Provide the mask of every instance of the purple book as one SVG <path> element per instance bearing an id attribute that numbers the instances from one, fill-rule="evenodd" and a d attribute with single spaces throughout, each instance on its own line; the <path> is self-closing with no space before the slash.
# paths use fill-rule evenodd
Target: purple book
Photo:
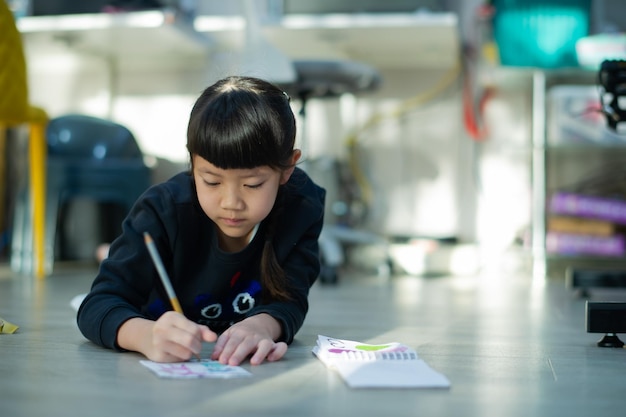
<path id="1" fill-rule="evenodd" d="M 558 192 L 552 195 L 549 206 L 549 211 L 555 214 L 568 215 L 580 217 L 607 220 L 619 224 L 626 224 L 626 200 L 614 199 L 591 196 L 570 193 Z"/>
<path id="2" fill-rule="evenodd" d="M 605 237 L 552 232 L 548 232 L 546 236 L 546 252 L 565 255 L 587 255 L 610 256 L 624 256 L 625 252 L 625 243 L 623 235 L 617 235 Z"/>

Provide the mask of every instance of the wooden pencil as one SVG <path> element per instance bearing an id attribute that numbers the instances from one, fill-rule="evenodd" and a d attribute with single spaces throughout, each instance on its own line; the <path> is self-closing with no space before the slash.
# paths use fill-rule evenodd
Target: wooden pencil
<path id="1" fill-rule="evenodd" d="M 174 311 L 184 315 L 182 308 L 171 283 L 169 276 L 166 271 L 161 258 L 151 236 L 148 232 L 144 232 L 144 240 L 160 278 Z M 200 360 L 200 356 L 196 354 L 195 355 L 199 361 Z"/>

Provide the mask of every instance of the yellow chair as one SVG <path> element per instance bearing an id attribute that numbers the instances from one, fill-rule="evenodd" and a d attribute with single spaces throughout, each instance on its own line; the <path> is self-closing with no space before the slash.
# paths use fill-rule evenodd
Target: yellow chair
<path id="1" fill-rule="evenodd" d="M 24 237 L 32 240 L 32 252 L 18 260 L 12 259 L 11 264 L 13 269 L 22 273 L 31 273 L 42 279 L 46 274 L 44 267 L 45 201 L 46 146 L 45 133 L 48 117 L 44 110 L 33 106 L 29 103 L 26 63 L 21 36 L 15 24 L 14 16 L 8 7 L 6 1 L 0 1 L 0 137 L 0 141 L 4 143 L 6 129 L 27 125 L 29 129 L 29 185 L 30 199 L 32 207 L 28 215 L 32 217 L 33 231 L 32 237 Z"/>

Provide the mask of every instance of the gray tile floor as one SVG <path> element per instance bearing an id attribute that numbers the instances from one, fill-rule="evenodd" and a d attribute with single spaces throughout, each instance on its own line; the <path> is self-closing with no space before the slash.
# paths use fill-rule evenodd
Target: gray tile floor
<path id="1" fill-rule="evenodd" d="M 404 276 L 382 278 L 357 271 L 342 275 L 338 286 L 316 285 L 311 292 L 311 313 L 283 361 L 256 367 L 244 366 L 254 374 L 250 379 L 176 381 L 159 379 L 138 363 L 139 356 L 132 353 L 121 354 L 102 349 L 84 340 L 75 326 L 75 312 L 69 305 L 73 296 L 88 291 L 94 270 L 63 269 L 40 283 L 3 271 L 0 277 L 0 317 L 21 326 L 16 334 L 0 336 L 0 413 L 3 417 L 40 416 L 236 416 L 526 416 L 605 416 L 626 411 L 626 349 L 600 348 L 595 345 L 602 335 L 585 333 L 585 301 L 566 289 L 562 280 L 551 279 L 540 285 L 524 273 L 481 274 L 476 276 L 427 278 Z M 412 346 L 427 363 L 450 378 L 451 389 L 357 390 L 348 388 L 335 372 L 327 369 L 310 353 L 318 334 L 373 343 L 396 341 Z M 592 292 L 594 299 L 626 300 L 623 292 Z"/>

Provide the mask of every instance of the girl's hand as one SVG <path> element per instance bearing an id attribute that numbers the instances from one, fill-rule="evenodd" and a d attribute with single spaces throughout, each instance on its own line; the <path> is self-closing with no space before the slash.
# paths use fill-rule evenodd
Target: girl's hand
<path id="1" fill-rule="evenodd" d="M 218 339 L 210 359 L 217 360 L 223 364 L 238 365 L 251 354 L 250 365 L 259 365 L 266 359 L 271 362 L 281 359 L 287 351 L 287 345 L 283 342 L 273 342 L 280 336 L 281 328 L 277 320 L 266 313 L 255 315 L 235 324 L 225 331 Z"/>
<path id="2" fill-rule="evenodd" d="M 197 355 L 201 352 L 203 341 L 209 342 L 213 342 L 217 339 L 217 335 L 206 326 L 198 324 L 189 320 L 182 314 L 170 311 L 163 314 L 154 324 L 152 331 L 152 338 L 149 359 L 160 362 L 177 361 L 188 361 L 192 356 Z"/>
<path id="3" fill-rule="evenodd" d="M 200 325 L 173 311 L 165 312 L 156 322 L 140 318 L 130 319 L 121 326 L 118 332 L 118 343 L 121 348 L 140 352 L 149 359 L 156 362 L 173 362 L 186 361 L 201 352 L 203 342 L 215 342 L 218 336 L 206 326 Z"/>

